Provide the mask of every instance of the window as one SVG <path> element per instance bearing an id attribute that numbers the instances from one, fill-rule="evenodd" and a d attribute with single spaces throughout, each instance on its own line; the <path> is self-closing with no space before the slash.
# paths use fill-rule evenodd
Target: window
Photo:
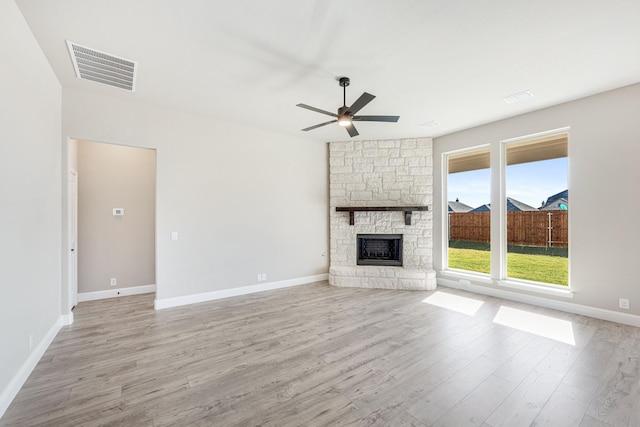
<path id="1" fill-rule="evenodd" d="M 490 197 L 490 151 L 488 146 L 470 151 L 448 155 L 447 160 L 448 240 L 447 261 L 448 268 L 463 270 L 486 274 L 490 274 L 490 213 L 489 209 Z"/>
<path id="2" fill-rule="evenodd" d="M 568 135 L 564 133 L 544 137 L 506 143 L 506 183 L 505 188 L 506 210 L 506 235 L 507 242 L 506 261 L 506 277 L 516 279 L 568 286 L 568 187 L 567 183 L 568 155 Z"/>
<path id="3" fill-rule="evenodd" d="M 568 213 L 570 205 L 568 183 L 568 132 L 564 129 L 530 137 L 494 142 L 489 145 L 443 154 L 443 164 L 446 169 L 443 181 L 448 207 L 443 227 L 444 267 L 451 273 L 465 273 L 491 275 L 489 280 L 508 287 L 525 288 L 537 287 L 540 292 L 567 295 L 569 282 L 569 264 Z"/>

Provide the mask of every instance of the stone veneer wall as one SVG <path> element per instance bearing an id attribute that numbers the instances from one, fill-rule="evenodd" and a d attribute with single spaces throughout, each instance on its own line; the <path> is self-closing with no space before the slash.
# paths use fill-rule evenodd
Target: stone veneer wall
<path id="1" fill-rule="evenodd" d="M 436 289 L 435 273 L 432 267 L 432 234 L 433 220 L 432 203 L 433 191 L 432 140 L 428 138 L 394 140 L 330 142 L 330 251 L 331 259 L 329 282 L 335 286 L 396 289 Z M 403 267 L 375 266 L 356 266 L 356 234 L 403 234 Z M 411 225 L 405 225 L 404 212 L 355 212 L 355 225 L 349 225 L 349 213 L 335 211 L 336 206 L 411 206 L 416 205 L 429 205 L 429 211 L 413 211 Z"/>

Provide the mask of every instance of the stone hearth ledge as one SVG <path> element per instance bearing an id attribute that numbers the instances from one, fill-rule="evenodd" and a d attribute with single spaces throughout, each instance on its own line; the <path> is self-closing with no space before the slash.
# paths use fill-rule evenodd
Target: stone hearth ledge
<path id="1" fill-rule="evenodd" d="M 355 287 L 385 289 L 404 290 L 436 290 L 436 274 L 434 270 L 424 269 L 406 269 L 401 267 L 355 266 L 331 266 L 329 272 L 329 283 L 334 286 L 341 287 Z"/>

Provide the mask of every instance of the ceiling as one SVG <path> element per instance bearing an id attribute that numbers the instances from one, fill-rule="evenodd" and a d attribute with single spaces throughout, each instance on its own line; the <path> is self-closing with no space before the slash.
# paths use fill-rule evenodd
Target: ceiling
<path id="1" fill-rule="evenodd" d="M 359 140 L 438 136 L 619 87 L 640 82 L 640 0 L 348 0 L 16 0 L 19 7 L 63 86 L 76 88 L 140 102 L 178 109 L 243 124 L 325 141 L 349 139 L 347 132 L 335 124 L 304 133 L 300 129 L 331 119 L 327 116 L 296 107 L 300 102 L 333 112 L 342 104 L 342 91 L 336 78 L 348 75 L 347 104 L 351 104 L 364 90 L 377 96 L 360 114 L 401 116 L 397 124 L 358 122 Z M 76 78 L 65 40 L 139 62 L 135 93 Z M 535 96 L 513 104 L 504 103 L 503 97 L 528 90 Z M 427 128 L 420 125 L 434 121 L 440 125 Z"/>

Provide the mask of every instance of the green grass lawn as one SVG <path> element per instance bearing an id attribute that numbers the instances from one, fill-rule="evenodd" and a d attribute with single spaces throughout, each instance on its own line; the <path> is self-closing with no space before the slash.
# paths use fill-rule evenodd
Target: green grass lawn
<path id="1" fill-rule="evenodd" d="M 507 277 L 547 283 L 563 285 L 568 285 L 568 258 L 555 256 L 513 253 L 507 253 Z M 449 248 L 448 252 L 449 262 L 449 267 L 454 268 L 490 274 L 490 251 L 469 249 Z"/>

